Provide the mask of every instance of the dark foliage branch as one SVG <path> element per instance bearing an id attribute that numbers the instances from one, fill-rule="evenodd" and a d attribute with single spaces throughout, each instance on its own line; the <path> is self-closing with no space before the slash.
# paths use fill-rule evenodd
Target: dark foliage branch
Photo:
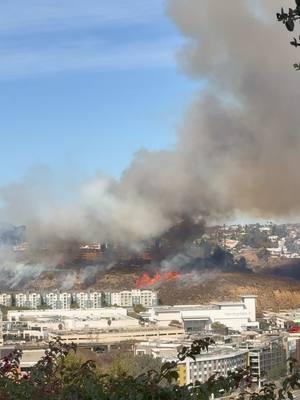
<path id="1" fill-rule="evenodd" d="M 177 382 L 178 378 L 177 365 L 188 357 L 193 359 L 202 352 L 207 350 L 215 342 L 210 338 L 204 338 L 193 342 L 192 347 L 183 347 L 178 355 L 178 361 L 164 364 L 159 372 L 152 370 L 135 378 L 126 374 L 116 377 L 101 373 L 96 367 L 95 363 L 91 361 L 83 363 L 78 360 L 70 364 L 69 356 L 76 351 L 76 346 L 64 344 L 58 339 L 50 343 L 43 358 L 35 365 L 30 373 L 22 373 L 20 369 L 21 351 L 17 350 L 0 361 L 0 400 L 45 400 L 49 399 L 58 400 L 177 400 L 192 399 L 209 400 L 213 394 L 217 397 L 235 392 L 240 394 L 233 396 L 239 400 L 293 400 L 292 390 L 300 387 L 300 373 L 294 373 L 294 361 L 290 360 L 290 374 L 279 389 L 274 383 L 266 383 L 258 392 L 254 391 L 251 379 L 251 371 L 247 369 L 239 369 L 232 371 L 225 377 L 217 373 L 209 378 L 205 383 L 196 382 L 194 385 L 178 386 Z"/>
<path id="2" fill-rule="evenodd" d="M 281 7 L 281 12 L 277 13 L 277 20 L 285 25 L 288 31 L 293 32 L 295 27 L 295 22 L 299 20 L 300 20 L 300 0 L 295 0 L 296 5 L 295 9 L 289 8 L 288 12 L 287 12 L 282 8 Z M 290 43 L 291 45 L 296 47 L 300 46 L 300 35 L 299 37 L 299 41 L 295 36 L 293 39 Z M 300 63 L 296 63 L 295 62 L 294 67 L 296 70 L 300 70 Z"/>

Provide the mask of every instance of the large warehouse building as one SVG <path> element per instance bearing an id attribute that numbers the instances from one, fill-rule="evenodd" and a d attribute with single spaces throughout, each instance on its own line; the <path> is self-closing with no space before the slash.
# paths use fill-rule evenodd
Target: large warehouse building
<path id="1" fill-rule="evenodd" d="M 256 322 L 256 296 L 252 295 L 248 295 L 246 296 L 241 296 L 241 301 L 237 302 L 223 302 L 206 305 L 186 305 L 166 306 L 154 307 L 144 314 L 151 321 L 155 322 L 161 326 L 167 326 L 173 321 L 177 321 L 184 325 L 186 332 L 195 332 L 201 330 L 210 330 L 213 322 L 218 322 L 233 330 L 240 331 L 248 329 L 254 329 L 258 327 L 258 322 Z"/>

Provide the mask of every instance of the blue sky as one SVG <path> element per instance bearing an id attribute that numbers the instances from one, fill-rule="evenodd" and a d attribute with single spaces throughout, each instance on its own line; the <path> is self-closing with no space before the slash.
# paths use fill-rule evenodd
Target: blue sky
<path id="1" fill-rule="evenodd" d="M 130 161 L 134 152 L 143 147 L 149 149 L 159 149 L 172 146 L 175 141 L 176 128 L 197 86 L 181 74 L 176 63 L 176 53 L 184 41 L 170 20 L 165 16 L 165 0 L 25 0 L 0 0 L 0 155 L 1 159 L 0 186 L 23 177 L 33 166 L 46 165 L 57 173 L 90 176 L 99 171 L 118 176 Z"/>

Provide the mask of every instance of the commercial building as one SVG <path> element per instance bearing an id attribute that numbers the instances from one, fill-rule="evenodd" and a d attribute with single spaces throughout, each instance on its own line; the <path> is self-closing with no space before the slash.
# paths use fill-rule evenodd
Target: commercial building
<path id="1" fill-rule="evenodd" d="M 289 351 L 290 357 L 296 360 L 298 364 L 300 361 L 300 339 L 298 338 L 291 341 L 289 341 Z"/>
<path id="2" fill-rule="evenodd" d="M 30 371 L 38 362 L 44 355 L 45 357 L 45 349 L 41 348 L 37 349 L 23 349 L 22 352 L 22 357 L 20 361 L 20 365 L 21 371 Z"/>
<path id="3" fill-rule="evenodd" d="M 20 368 L 22 372 L 29 371 L 31 370 L 34 365 L 36 365 L 39 360 L 45 355 L 45 351 L 47 347 L 45 344 L 45 347 L 33 348 L 28 349 L 24 348 L 22 348 L 22 356 L 20 360 Z M 0 358 L 3 358 L 7 356 L 12 353 L 15 349 L 14 347 L 6 346 L 0 349 Z"/>
<path id="4" fill-rule="evenodd" d="M 232 330 L 240 331 L 250 329 L 256 329 L 260 325 L 256 321 L 256 296 L 250 295 L 246 296 L 241 296 L 241 302 L 223 302 L 206 305 L 186 305 L 166 306 L 154 307 L 142 315 L 145 317 L 161 326 L 168 326 L 173 321 L 178 322 L 184 326 L 186 332 L 191 333 L 207 330 L 211 330 L 212 323 L 217 322 L 223 324 L 227 327 Z"/>
<path id="5" fill-rule="evenodd" d="M 77 309 L 68 309 L 60 310 L 56 309 L 36 310 L 9 310 L 7 313 L 7 318 L 9 322 L 26 321 L 31 321 L 41 319 L 51 320 L 52 319 L 75 319 L 77 318 L 85 320 L 96 317 L 100 319 L 103 318 L 113 318 L 117 316 L 127 316 L 127 310 L 122 308 L 113 308 L 104 307 L 106 308 L 96 309 L 83 310 Z"/>
<path id="6" fill-rule="evenodd" d="M 254 382 L 260 385 L 264 379 L 277 379 L 286 374 L 287 366 L 287 358 L 289 357 L 288 346 L 288 340 L 287 336 L 278 335 L 274 336 L 268 335 L 263 335 L 251 341 L 247 341 L 244 345 L 249 351 L 249 364 Z"/>
<path id="7" fill-rule="evenodd" d="M 16 293 L 15 296 L 15 303 L 16 307 L 22 308 L 26 308 L 35 309 L 40 306 L 41 306 L 42 302 L 41 294 L 37 293 L 32 293 L 26 292 L 28 293 Z"/>
<path id="8" fill-rule="evenodd" d="M 188 357 L 182 362 L 178 363 L 179 380 L 181 385 L 186 384 L 195 383 L 196 381 L 203 382 L 207 381 L 211 376 L 217 373 L 225 377 L 229 371 L 233 371 L 239 368 L 246 368 L 248 365 L 248 350 L 244 349 L 236 349 L 223 347 L 219 347 L 214 347 L 206 353 L 201 354 L 196 356 L 194 360 Z"/>
<path id="9" fill-rule="evenodd" d="M 184 337 L 184 333 L 183 329 L 177 328 L 168 328 L 142 327 L 118 330 L 111 327 L 105 331 L 98 331 L 94 330 L 83 332 L 85 331 L 79 331 L 59 332 L 49 333 L 49 339 L 59 337 L 64 343 L 75 343 L 79 345 L 90 344 L 110 344 L 130 341 L 135 342 L 140 341 L 144 341 L 148 339 L 159 339 L 182 338 Z"/>
<path id="10" fill-rule="evenodd" d="M 276 327 L 284 330 L 285 329 L 289 329 L 292 327 L 299 327 L 299 332 L 300 330 L 300 309 L 294 309 L 290 310 L 282 310 L 279 312 L 266 311 L 263 313 L 264 317 L 264 320 L 269 323 L 272 327 Z"/>
<path id="11" fill-rule="evenodd" d="M 182 339 L 163 340 L 161 339 L 159 340 L 154 340 L 144 341 L 136 344 L 134 348 L 134 354 L 137 356 L 144 355 L 148 355 L 154 358 L 159 358 L 163 360 L 167 360 L 172 358 L 176 358 L 177 355 L 182 347 L 183 346 L 189 347 L 193 342 Z"/>
<path id="12" fill-rule="evenodd" d="M 7 340 L 20 341 L 24 340 L 29 341 L 35 341 L 47 340 L 49 334 L 56 335 L 63 332 L 66 336 L 70 332 L 76 332 L 88 337 L 90 332 L 95 333 L 107 332 L 108 337 L 112 332 L 118 332 L 130 330 L 137 330 L 141 328 L 140 321 L 127 315 L 127 310 L 120 308 L 104 308 L 100 309 L 79 309 L 75 310 L 71 309 L 61 310 L 9 310 L 7 317 L 8 321 L 5 322 L 5 336 Z"/>
<path id="13" fill-rule="evenodd" d="M 230 346 L 220 345 L 214 345 L 209 347 L 209 350 L 202 353 L 196 356 L 195 359 L 188 357 L 184 360 L 177 363 L 177 370 L 179 375 L 178 384 L 183 385 L 194 383 L 197 381 L 202 382 L 206 381 L 213 375 L 217 373 L 226 377 L 229 371 L 232 371 L 238 368 L 246 368 L 248 365 L 248 349 L 237 349 Z M 154 340 L 140 343 L 135 345 L 135 355 L 140 355 L 145 354 L 150 355 L 155 358 L 159 358 L 163 361 L 178 361 L 177 355 L 182 347 L 182 346 L 191 347 L 192 341 L 183 339 L 179 340 L 175 338 L 171 341 Z"/>

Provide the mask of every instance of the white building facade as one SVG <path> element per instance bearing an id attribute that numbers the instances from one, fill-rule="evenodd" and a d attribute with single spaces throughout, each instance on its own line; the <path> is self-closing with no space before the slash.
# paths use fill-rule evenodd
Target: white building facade
<path id="1" fill-rule="evenodd" d="M 65 292 L 50 292 L 43 295 L 43 301 L 45 305 L 53 309 L 69 309 L 71 306 L 72 301 L 72 297 L 71 293 Z"/>
<path id="2" fill-rule="evenodd" d="M 118 292 L 111 292 L 110 297 L 111 306 L 131 307 L 139 304 L 147 308 L 156 306 L 158 303 L 158 296 L 157 292 L 150 290 L 146 290 L 135 289 L 131 290 L 126 290 Z"/>
<path id="3" fill-rule="evenodd" d="M 227 348 L 218 348 L 210 352 L 196 356 L 194 360 L 188 357 L 187 357 L 185 361 L 181 363 L 185 366 L 185 375 L 186 373 L 185 382 L 187 384 L 193 384 L 197 381 L 202 383 L 208 380 L 213 375 L 217 373 L 223 376 L 227 376 L 228 372 L 233 371 L 239 368 L 246 368 L 248 364 L 248 350 L 238 350 Z"/>
<path id="4" fill-rule="evenodd" d="M 15 296 L 15 303 L 16 307 L 22 308 L 26 308 L 35 309 L 41 306 L 42 301 L 41 299 L 41 295 L 38 293 L 30 293 L 26 292 L 28 293 L 16 293 Z"/>
<path id="5" fill-rule="evenodd" d="M 99 309 L 91 310 L 68 309 L 60 310 L 56 309 L 36 310 L 9 310 L 7 313 L 7 318 L 10 322 L 14 321 L 18 321 L 42 319 L 57 319 L 57 317 L 68 319 L 73 319 L 77 318 L 82 319 L 105 318 L 109 318 L 111 319 L 117 316 L 127 316 L 127 310 L 122 308 L 107 307 Z"/>
<path id="6" fill-rule="evenodd" d="M 81 309 L 91 309 L 100 308 L 104 306 L 132 307 L 139 304 L 147 308 L 156 306 L 158 303 L 158 298 L 157 291 L 134 289 L 115 292 L 106 291 L 108 292 L 94 291 L 92 290 L 69 293 L 71 292 L 60 292 L 59 290 L 55 290 L 52 292 L 34 293 L 24 292 L 19 292 L 12 294 L 4 293 L 0 293 L 0 305 L 9 307 L 13 304 L 20 308 L 26 308 L 35 309 L 40 306 L 45 306 L 54 309 L 69 309 L 73 305 L 77 306 Z"/>
<path id="7" fill-rule="evenodd" d="M 80 309 L 90 309 L 101 308 L 103 305 L 103 296 L 101 292 L 79 292 L 73 294 L 73 301 L 78 305 Z"/>
<path id="8" fill-rule="evenodd" d="M 12 304 L 12 295 L 7 293 L 0 293 L 0 305 L 7 307 L 10 307 Z"/>
<path id="9" fill-rule="evenodd" d="M 136 290 L 132 290 L 132 301 L 133 305 L 140 304 L 146 308 L 156 306 L 158 305 L 158 296 L 157 292 L 150 290 L 146 290 L 134 289 Z"/>

